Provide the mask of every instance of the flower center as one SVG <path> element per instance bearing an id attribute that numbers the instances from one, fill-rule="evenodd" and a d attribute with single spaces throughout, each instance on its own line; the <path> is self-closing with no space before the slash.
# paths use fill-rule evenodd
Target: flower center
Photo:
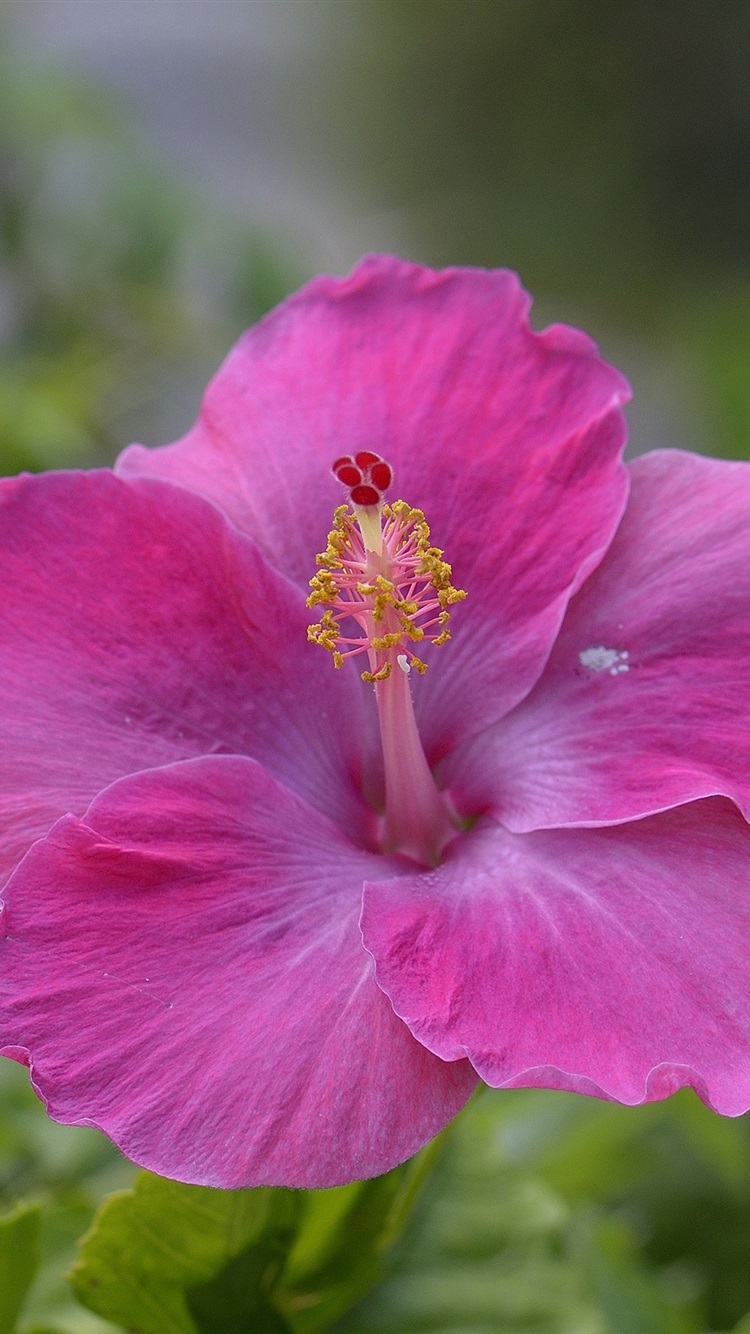
<path id="1" fill-rule="evenodd" d="M 384 495 L 394 479 L 390 464 L 369 450 L 335 460 L 332 472 L 347 489 L 349 502 L 336 509 L 326 550 L 316 558 L 321 570 L 310 580 L 309 607 L 325 607 L 320 620 L 308 628 L 308 638 L 331 652 L 337 669 L 349 658 L 366 653 L 369 667 L 361 673 L 363 681 L 373 684 L 378 711 L 385 772 L 385 808 L 382 833 L 382 851 L 400 852 L 426 864 L 436 865 L 445 846 L 456 833 L 455 823 L 430 771 L 418 733 L 408 677 L 413 666 L 421 676 L 428 666 L 414 651 L 415 644 L 443 645 L 449 638 L 450 606 L 467 595 L 451 585 L 451 567 L 442 557 L 442 551 L 430 544 L 430 532 L 423 513 L 401 500 L 386 504 Z"/>

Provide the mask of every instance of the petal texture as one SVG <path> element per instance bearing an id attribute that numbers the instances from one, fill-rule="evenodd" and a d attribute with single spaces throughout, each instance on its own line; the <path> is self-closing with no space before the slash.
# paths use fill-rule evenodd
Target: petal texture
<path id="1" fill-rule="evenodd" d="M 366 832 L 369 816 L 358 797 L 362 698 L 356 681 L 334 673 L 306 638 L 307 613 L 301 594 L 268 566 L 251 542 L 232 528 L 213 506 L 187 492 L 156 482 L 125 482 L 104 472 L 24 478 L 0 487 L 0 544 L 4 587 L 0 604 L 0 883 L 27 849 L 62 813 L 83 811 L 97 791 L 124 774 L 202 753 L 237 751 L 258 757 L 294 789 L 345 823 L 353 836 Z"/>
<path id="2" fill-rule="evenodd" d="M 377 255 L 366 260 L 346 279 L 319 278 L 279 307 L 242 339 L 207 390 L 198 424 L 182 441 L 153 452 L 134 445 L 118 461 L 121 474 L 160 476 L 208 496 L 257 540 L 268 559 L 303 586 L 309 578 L 342 492 L 329 473 L 336 456 L 363 448 L 383 453 L 395 466 L 394 493 L 425 510 L 434 537 L 470 598 L 457 610 L 452 651 L 437 661 L 416 695 L 422 733 L 432 760 L 478 729 L 499 718 L 529 690 L 545 662 L 568 597 L 602 556 L 623 510 L 627 483 L 620 459 L 625 429 L 619 406 L 629 394 L 624 379 L 598 357 L 594 344 L 579 332 L 557 325 L 538 335 L 528 328 L 529 299 L 509 271 L 449 270 L 439 273 Z"/>
<path id="3" fill-rule="evenodd" d="M 227 1188 L 268 1183 L 319 1188 L 383 1172 L 412 1154 L 444 1126 L 466 1100 L 477 1079 L 466 1061 L 446 1065 L 414 1040 L 374 981 L 372 961 L 362 946 L 357 923 L 363 879 L 389 863 L 357 850 L 333 825 L 271 779 L 258 764 L 242 758 L 218 757 L 191 761 L 121 780 L 96 800 L 82 822 L 67 816 L 32 849 L 8 885 L 2 951 L 0 1049 L 29 1052 L 33 1080 L 55 1119 L 99 1126 L 136 1162 L 172 1178 Z"/>
<path id="4" fill-rule="evenodd" d="M 452 759 L 448 776 L 462 805 L 471 810 L 492 809 L 507 826 L 519 830 L 557 825 L 618 822 L 714 794 L 728 795 L 750 816 L 750 469 L 746 463 L 727 463 L 666 450 L 633 461 L 630 505 L 607 556 L 572 603 L 547 667 L 535 690 L 503 723 Z"/>
<path id="5" fill-rule="evenodd" d="M 750 910 L 747 888 L 750 832 L 740 814 L 727 801 L 713 799 L 632 824 L 607 829 L 542 831 L 516 836 L 492 824 L 457 842 L 445 864 L 434 873 L 365 887 L 363 937 L 376 960 L 377 979 L 417 1038 L 446 1060 L 467 1054 L 480 1075 L 493 1086 L 540 1085 L 596 1094 L 630 1104 L 660 1098 L 688 1083 L 719 1112 L 735 1116 L 750 1107 L 750 961 L 747 950 Z"/>

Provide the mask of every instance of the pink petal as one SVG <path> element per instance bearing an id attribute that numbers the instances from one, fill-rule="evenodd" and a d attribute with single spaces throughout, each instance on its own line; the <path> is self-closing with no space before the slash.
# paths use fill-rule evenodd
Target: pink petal
<path id="1" fill-rule="evenodd" d="M 493 809 L 507 826 L 519 830 L 552 825 L 621 822 L 711 794 L 728 794 L 750 816 L 750 469 L 747 464 L 720 462 L 677 452 L 659 452 L 632 463 L 633 489 L 627 512 L 607 557 L 571 604 L 550 661 L 535 690 L 511 716 L 452 761 L 449 778 L 466 809 Z"/>
<path id="2" fill-rule="evenodd" d="M 20 479 L 0 489 L 0 544 L 2 563 L 2 604 L 0 608 L 0 883 L 34 839 L 65 811 L 82 812 L 96 793 L 120 775 L 198 754 L 232 750 L 256 756 L 293 788 L 364 837 L 371 817 L 358 797 L 362 700 L 356 683 L 332 672 L 326 657 L 306 642 L 307 611 L 301 594 L 267 566 L 250 541 L 236 532 L 213 506 L 187 492 L 156 482 L 125 482 L 102 472 Z"/>
<path id="3" fill-rule="evenodd" d="M 67 816 L 30 852 L 7 886 L 0 1048 L 29 1050 L 33 1082 L 58 1121 L 99 1126 L 137 1163 L 173 1178 L 225 1188 L 270 1183 L 319 1188 L 383 1172 L 409 1156 L 445 1125 L 467 1099 L 476 1080 L 467 1062 L 444 1064 L 415 1042 L 377 986 L 357 926 L 363 878 L 398 871 L 398 865 L 357 849 L 330 823 L 245 758 L 217 757 L 190 761 L 122 780 L 96 799 L 83 822 Z"/>
<path id="4" fill-rule="evenodd" d="M 510 272 L 452 269 L 437 273 L 383 256 L 366 258 L 347 279 L 320 278 L 283 304 L 241 340 L 207 391 L 198 424 L 183 440 L 157 451 L 132 446 L 118 462 L 122 474 L 159 476 L 206 494 L 257 540 L 267 557 L 291 578 L 305 585 L 329 528 L 332 510 L 344 498 L 329 469 L 334 458 L 365 447 L 384 455 L 395 467 L 394 493 L 421 507 L 469 599 L 456 609 L 454 641 L 416 692 L 423 737 L 433 759 L 467 735 L 500 717 L 528 691 L 546 659 L 568 597 L 602 556 L 622 512 L 627 480 L 619 459 L 625 434 L 619 406 L 629 393 L 622 377 L 598 357 L 594 344 L 579 332 L 557 325 L 538 335 L 528 326 L 529 299 Z"/>
<path id="5" fill-rule="evenodd" d="M 377 980 L 417 1038 L 444 1060 L 467 1055 L 480 1075 L 493 1086 L 541 1085 L 593 1094 L 630 1104 L 661 1098 L 688 1083 L 719 1112 L 736 1116 L 750 1107 L 750 1016 L 748 1012 L 750 901 L 747 890 L 750 832 L 736 809 L 719 798 L 628 825 L 590 830 L 553 830 L 516 836 L 492 824 L 453 844 L 453 854 L 435 873 L 366 886 L 362 934 L 375 959 Z"/>

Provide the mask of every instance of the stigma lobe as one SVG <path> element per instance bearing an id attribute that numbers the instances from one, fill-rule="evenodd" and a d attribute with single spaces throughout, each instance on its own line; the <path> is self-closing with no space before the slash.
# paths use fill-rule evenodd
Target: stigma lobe
<path id="1" fill-rule="evenodd" d="M 347 488 L 349 501 L 354 505 L 367 508 L 381 506 L 386 492 L 393 482 L 393 470 L 390 464 L 378 454 L 372 451 L 362 450 L 353 455 L 347 455 L 337 458 L 332 465 L 332 471 L 337 480 Z"/>

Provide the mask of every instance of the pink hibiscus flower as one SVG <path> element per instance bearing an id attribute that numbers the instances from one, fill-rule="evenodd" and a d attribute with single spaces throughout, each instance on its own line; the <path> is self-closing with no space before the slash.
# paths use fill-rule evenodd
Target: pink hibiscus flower
<path id="1" fill-rule="evenodd" d="M 153 452 L 134 445 L 111 471 L 7 479 L 0 484 L 2 517 L 0 874 L 6 882 L 0 969 L 0 1050 L 30 1064 L 33 1083 L 57 1120 L 101 1127 L 134 1160 L 170 1177 L 227 1187 L 261 1183 L 325 1186 L 384 1171 L 414 1152 L 458 1111 L 480 1077 L 494 1086 L 547 1085 L 637 1104 L 689 1084 L 718 1111 L 736 1115 L 750 1104 L 748 825 L 750 627 L 749 468 L 668 451 L 622 465 L 624 382 L 583 334 L 561 326 L 530 332 L 527 297 L 509 272 L 429 271 L 385 258 L 369 258 L 347 280 L 317 279 L 245 335 L 208 389 L 197 426 L 180 442 Z M 308 583 L 342 497 L 331 463 L 360 503 L 361 527 L 340 513 L 311 594 Z"/>

